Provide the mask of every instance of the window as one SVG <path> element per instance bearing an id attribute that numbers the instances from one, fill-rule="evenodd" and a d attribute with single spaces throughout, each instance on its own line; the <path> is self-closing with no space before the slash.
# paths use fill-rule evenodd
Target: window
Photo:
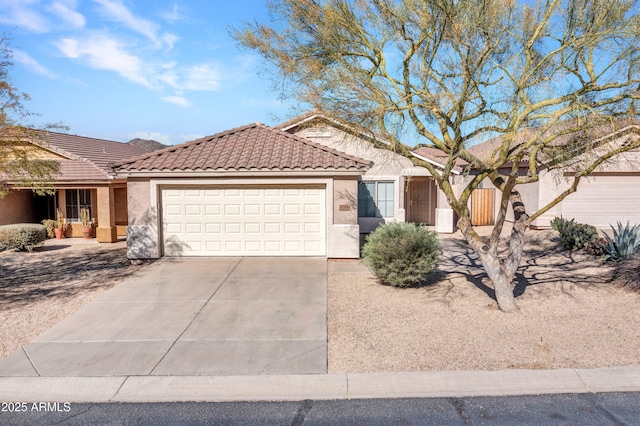
<path id="1" fill-rule="evenodd" d="M 80 189 L 76 190 L 65 190 L 66 208 L 66 217 L 68 222 L 80 222 L 80 208 L 87 206 L 90 212 L 90 216 L 92 217 L 91 206 L 91 190 L 87 189 Z"/>
<path id="2" fill-rule="evenodd" d="M 358 217 L 394 217 L 394 182 L 360 182 L 358 189 Z"/>

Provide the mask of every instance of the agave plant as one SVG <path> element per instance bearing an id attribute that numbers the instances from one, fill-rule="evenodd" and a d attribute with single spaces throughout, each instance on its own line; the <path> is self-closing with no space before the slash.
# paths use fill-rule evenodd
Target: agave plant
<path id="1" fill-rule="evenodd" d="M 611 225 L 613 233 L 613 238 L 606 234 L 604 236 L 607 242 L 605 250 L 604 260 L 617 261 L 626 259 L 635 253 L 640 247 L 640 237 L 639 233 L 640 229 L 640 225 L 630 226 L 629 221 L 624 227 L 621 222 L 617 222 L 617 230 Z"/>

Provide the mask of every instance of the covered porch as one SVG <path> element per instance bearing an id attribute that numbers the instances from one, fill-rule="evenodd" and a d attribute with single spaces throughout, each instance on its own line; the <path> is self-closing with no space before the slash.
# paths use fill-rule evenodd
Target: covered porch
<path id="1" fill-rule="evenodd" d="M 66 238 L 83 238 L 83 227 L 80 221 L 80 209 L 85 206 L 89 208 L 91 218 L 94 224 L 92 231 L 92 237 L 96 238 L 98 242 L 114 242 L 121 238 L 126 237 L 127 217 L 127 192 L 125 183 L 110 185 L 72 185 L 56 186 L 54 195 L 37 195 L 30 189 L 14 189 L 4 198 L 0 200 L 0 225 L 19 223 L 41 223 L 43 219 L 56 219 L 56 211 L 59 207 L 68 224 L 64 234 Z"/>

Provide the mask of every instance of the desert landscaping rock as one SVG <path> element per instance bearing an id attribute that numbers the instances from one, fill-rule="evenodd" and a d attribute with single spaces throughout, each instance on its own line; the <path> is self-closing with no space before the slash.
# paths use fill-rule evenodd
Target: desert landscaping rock
<path id="1" fill-rule="evenodd" d="M 126 257 L 126 241 L 109 244 L 74 244 L 50 240 L 46 245 L 30 253 L 20 253 L 13 251 L 0 252 L 0 358 L 4 357 L 15 350 L 26 344 L 51 327 L 123 280 L 145 264 L 133 266 Z"/>
<path id="2" fill-rule="evenodd" d="M 521 311 L 515 314 L 505 314 L 498 310 L 489 283 L 459 233 L 449 236 L 440 236 L 444 249 L 443 261 L 431 280 L 432 284 L 417 288 L 400 289 L 379 284 L 373 275 L 360 272 L 344 272 L 346 267 L 330 262 L 328 283 L 329 373 L 465 370 L 588 368 L 640 364 L 640 295 L 614 287 L 608 282 L 610 268 L 584 252 L 570 252 L 563 250 L 554 231 L 530 231 L 525 248 L 525 255 L 517 277 L 516 295 Z"/>

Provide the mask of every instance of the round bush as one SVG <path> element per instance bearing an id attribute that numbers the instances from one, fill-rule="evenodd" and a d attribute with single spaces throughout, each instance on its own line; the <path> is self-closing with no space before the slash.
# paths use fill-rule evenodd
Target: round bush
<path id="1" fill-rule="evenodd" d="M 434 269 L 438 261 L 442 250 L 435 233 L 411 223 L 390 223 L 379 226 L 374 232 L 370 234 L 363 248 L 363 256 L 374 274 L 385 284 L 400 287 L 406 287 L 418 285 L 424 282 L 426 278 Z"/>
<path id="2" fill-rule="evenodd" d="M 17 251 L 31 251 L 36 247 L 40 245 L 45 241 L 46 235 L 45 226 L 40 224 L 14 224 L 0 226 L 0 249 L 14 249 Z"/>

